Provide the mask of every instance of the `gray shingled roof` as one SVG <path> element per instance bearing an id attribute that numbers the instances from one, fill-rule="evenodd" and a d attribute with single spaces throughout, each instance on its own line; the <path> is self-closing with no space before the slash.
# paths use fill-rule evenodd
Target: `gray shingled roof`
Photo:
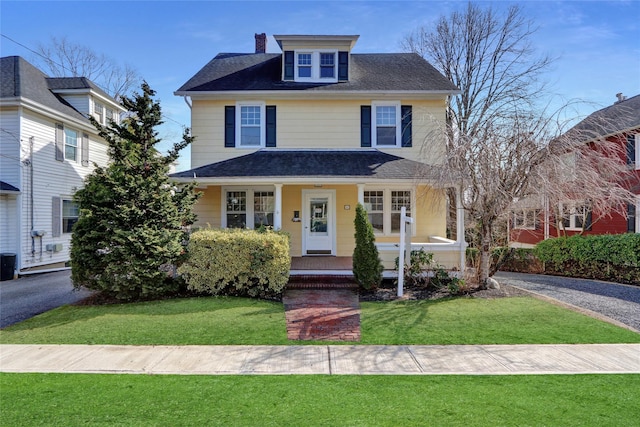
<path id="1" fill-rule="evenodd" d="M 435 178 L 439 171 L 437 166 L 426 166 L 421 163 L 381 152 L 377 150 L 330 151 L 326 150 L 304 150 L 296 151 L 263 149 L 246 155 L 170 175 L 175 178 L 215 178 L 219 179 L 236 178 L 329 178 L 392 180 L 407 180 L 419 177 L 426 179 L 430 177 Z"/>
<path id="2" fill-rule="evenodd" d="M 580 122 L 567 132 L 566 136 L 579 135 L 580 140 L 590 140 L 599 137 L 603 137 L 636 129 L 640 129 L 640 94 L 632 97 L 604 108 L 593 113 Z"/>
<path id="3" fill-rule="evenodd" d="M 88 122 L 87 118 L 64 100 L 61 96 L 54 94 L 51 90 L 60 89 L 92 89 L 112 99 L 86 78 L 80 77 L 73 77 L 51 78 L 18 55 L 0 58 L 0 97 L 4 99 L 18 97 L 26 98 L 73 118 Z"/>
<path id="4" fill-rule="evenodd" d="M 178 96 L 190 92 L 227 91 L 254 91 L 258 90 L 281 91 L 293 91 L 297 90 L 327 92 L 352 91 L 416 91 L 457 92 L 457 88 L 422 57 L 414 53 L 372 54 L 351 54 L 348 82 L 330 83 L 299 83 L 282 81 L 282 54 L 257 54 L 223 53 L 218 55 L 175 92 Z"/>
<path id="5" fill-rule="evenodd" d="M 0 181 L 0 191 L 13 192 L 20 192 L 20 190 L 16 187 L 10 184 L 3 181 Z"/>

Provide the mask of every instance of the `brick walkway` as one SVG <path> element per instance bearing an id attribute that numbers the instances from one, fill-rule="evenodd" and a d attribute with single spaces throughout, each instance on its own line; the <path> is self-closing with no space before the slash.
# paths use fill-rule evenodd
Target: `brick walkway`
<path id="1" fill-rule="evenodd" d="M 287 337 L 291 340 L 360 341 L 360 309 L 357 291 L 353 289 L 327 288 L 320 289 L 291 288 L 286 290 L 283 296 L 287 326 Z"/>

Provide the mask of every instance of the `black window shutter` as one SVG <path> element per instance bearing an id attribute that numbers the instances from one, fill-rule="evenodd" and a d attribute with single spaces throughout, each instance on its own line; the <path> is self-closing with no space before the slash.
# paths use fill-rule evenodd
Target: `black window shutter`
<path id="1" fill-rule="evenodd" d="M 81 147 L 81 162 L 82 166 L 88 167 L 89 165 L 89 136 L 86 132 L 82 134 Z"/>
<path id="2" fill-rule="evenodd" d="M 627 206 L 627 232 L 635 233 L 637 231 L 635 228 L 635 221 L 636 215 L 637 213 L 635 204 L 631 203 L 630 202 Z"/>
<path id="3" fill-rule="evenodd" d="M 285 51 L 284 54 L 284 80 L 294 80 L 294 51 Z"/>
<path id="4" fill-rule="evenodd" d="M 266 147 L 276 147 L 276 106 L 266 106 Z"/>
<path id="5" fill-rule="evenodd" d="M 401 147 L 412 147 L 412 106 L 401 106 L 401 121 L 402 125 L 401 132 Z"/>
<path id="6" fill-rule="evenodd" d="M 587 208 L 586 216 L 585 220 L 585 224 L 584 229 L 587 231 L 591 231 L 592 227 L 592 210 L 589 208 Z"/>
<path id="7" fill-rule="evenodd" d="M 64 161 L 64 128 L 62 124 L 56 122 L 55 127 L 55 160 L 60 161 Z"/>
<path id="8" fill-rule="evenodd" d="M 338 54 L 338 80 L 345 81 L 349 80 L 348 71 L 348 58 L 349 54 L 345 51 L 339 51 Z"/>
<path id="9" fill-rule="evenodd" d="M 371 106 L 363 105 L 361 108 L 361 147 L 371 147 L 371 135 L 372 131 L 371 120 Z"/>
<path id="10" fill-rule="evenodd" d="M 225 119 L 224 142 L 224 147 L 231 148 L 235 147 L 235 106 L 225 106 Z"/>
<path id="11" fill-rule="evenodd" d="M 62 199 L 59 197 L 52 197 L 52 237 L 60 237 L 62 229 L 62 220 L 61 216 L 62 206 Z"/>

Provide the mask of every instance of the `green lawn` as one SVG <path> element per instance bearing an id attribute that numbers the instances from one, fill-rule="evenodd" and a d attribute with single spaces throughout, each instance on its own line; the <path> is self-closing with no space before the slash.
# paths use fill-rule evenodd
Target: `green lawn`
<path id="1" fill-rule="evenodd" d="M 215 298 L 211 297 L 159 301 L 131 304 L 96 306 L 65 306 L 0 331 L 0 343 L 163 345 L 252 344 L 301 344 L 287 340 L 284 311 L 281 303 L 238 298 Z M 361 312 L 362 344 L 505 344 L 544 343 L 640 343 L 640 334 L 635 333 L 532 298 L 475 299 L 458 298 L 448 300 L 375 303 L 363 303 Z"/>
<path id="2" fill-rule="evenodd" d="M 432 376 L 180 376 L 48 374 L 4 374 L 0 374 L 0 425 L 23 426 L 118 425 L 127 426 L 150 425 L 331 426 L 463 425 L 468 426 L 587 425 L 610 426 L 634 425 L 640 416 L 640 375 Z M 130 304 L 99 306 L 65 306 L 0 331 L 0 343 L 135 344 L 301 344 L 287 340 L 283 307 L 280 303 L 237 298 L 193 298 Z M 510 298 L 489 300 L 460 298 L 451 300 L 362 304 L 362 344 L 619 343 L 640 342 L 640 335 L 533 298 Z"/>
<path id="3" fill-rule="evenodd" d="M 560 426 L 636 426 L 640 415 L 640 375 L 490 376 L 177 376 L 46 374 L 0 374 L 2 407 L 0 424 L 8 426 L 201 426 L 210 425 L 233 426 Z"/>

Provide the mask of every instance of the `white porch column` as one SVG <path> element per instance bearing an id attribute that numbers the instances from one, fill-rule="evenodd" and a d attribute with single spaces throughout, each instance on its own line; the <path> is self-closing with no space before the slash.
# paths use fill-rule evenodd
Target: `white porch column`
<path id="1" fill-rule="evenodd" d="M 274 201 L 275 206 L 274 207 L 274 229 L 279 231 L 282 227 L 282 190 L 283 184 L 274 184 L 275 188 Z"/>
<path id="2" fill-rule="evenodd" d="M 456 241 L 460 247 L 460 269 L 462 276 L 464 273 L 466 262 L 466 244 L 464 236 L 465 232 L 464 224 L 464 220 L 465 212 L 462 203 L 462 188 L 458 187 L 456 190 L 456 228 L 457 230 Z"/>
<path id="3" fill-rule="evenodd" d="M 364 206 L 364 184 L 359 184 L 361 183 L 357 184 L 357 191 L 358 203 L 359 203 Z"/>

